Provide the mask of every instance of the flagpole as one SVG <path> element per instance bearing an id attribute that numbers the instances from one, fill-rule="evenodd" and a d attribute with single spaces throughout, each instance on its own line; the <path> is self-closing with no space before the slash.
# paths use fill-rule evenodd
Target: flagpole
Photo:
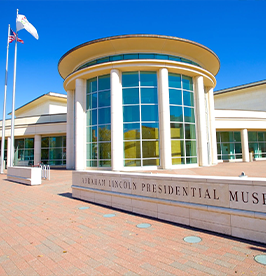
<path id="1" fill-rule="evenodd" d="M 13 167 L 14 161 L 14 125 L 15 107 L 15 99 L 16 81 L 16 72 L 17 54 L 17 26 L 16 28 L 16 33 L 15 46 L 14 63 L 14 67 L 13 84 L 13 88 L 12 105 L 12 109 L 11 126 L 11 136 L 10 159 L 10 167 Z M 17 17 L 18 15 L 18 8 L 17 10 Z"/>
<path id="2" fill-rule="evenodd" d="M 4 154 L 5 136 L 5 124 L 6 106 L 6 95 L 7 89 L 8 71 L 8 65 L 9 47 L 9 43 L 10 27 L 10 23 L 8 26 L 7 47 L 6 64 L 5 81 L 4 99 L 3 107 L 3 111 L 2 128 L 2 132 L 1 149 L 1 174 L 5 173 L 4 172 Z"/>

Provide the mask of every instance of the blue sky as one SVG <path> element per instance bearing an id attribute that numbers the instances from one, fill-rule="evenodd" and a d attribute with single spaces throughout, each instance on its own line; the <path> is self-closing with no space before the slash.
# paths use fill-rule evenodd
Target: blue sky
<path id="1" fill-rule="evenodd" d="M 58 61 L 63 54 L 75 46 L 94 39 L 121 34 L 157 34 L 174 36 L 191 40 L 205 45 L 217 54 L 221 63 L 221 68 L 217 76 L 217 83 L 216 90 L 266 79 L 266 0 L 214 0 L 206 1 L 152 0 L 132 1 L 126 0 L 114 1 L 110 0 L 56 1 L 52 0 L 42 1 L 38 0 L 24 1 L 0 0 L 1 21 L 0 28 L 0 118 L 2 118 L 2 112 L 4 93 L 7 34 L 8 23 L 15 31 L 16 9 L 28 19 L 37 29 L 39 36 L 38 41 L 25 30 L 19 31 L 19 38 L 24 39 L 25 45 L 18 44 L 16 94 L 15 109 L 45 93 L 51 92 L 65 93 L 63 86 L 63 81 L 57 70 Z M 14 48 L 14 41 L 9 47 L 9 67 L 7 101 L 7 114 L 12 108 L 12 99 Z"/>

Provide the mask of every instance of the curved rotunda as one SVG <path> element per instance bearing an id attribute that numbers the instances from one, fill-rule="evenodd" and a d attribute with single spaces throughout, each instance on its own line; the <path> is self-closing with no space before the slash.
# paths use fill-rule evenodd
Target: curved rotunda
<path id="1" fill-rule="evenodd" d="M 135 170 L 159 168 L 168 169 L 180 166 L 207 166 L 217 163 L 216 135 L 214 121 L 214 110 L 213 89 L 216 83 L 215 76 L 219 72 L 220 63 L 216 54 L 203 45 L 187 40 L 174 37 L 155 35 L 126 35 L 105 38 L 91 41 L 80 45 L 67 52 L 59 61 L 58 68 L 60 74 L 64 80 L 64 88 L 67 92 L 67 168 L 79 170 L 90 169 Z"/>

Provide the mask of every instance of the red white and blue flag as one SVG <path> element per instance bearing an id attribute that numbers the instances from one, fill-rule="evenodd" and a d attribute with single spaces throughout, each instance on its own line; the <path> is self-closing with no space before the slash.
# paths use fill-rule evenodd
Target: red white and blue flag
<path id="1" fill-rule="evenodd" d="M 9 43 L 13 42 L 16 38 L 17 35 L 15 34 L 17 33 L 13 32 L 13 31 L 10 27 L 9 41 Z M 23 44 L 24 44 L 24 41 L 21 39 L 20 39 L 17 37 L 17 41 Z"/>

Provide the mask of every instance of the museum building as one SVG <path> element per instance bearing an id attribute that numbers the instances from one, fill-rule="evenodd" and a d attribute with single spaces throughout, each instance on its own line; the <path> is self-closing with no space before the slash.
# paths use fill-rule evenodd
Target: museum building
<path id="1" fill-rule="evenodd" d="M 126 170 L 167 169 L 194 166 L 209 166 L 222 161 L 250 161 L 250 152 L 255 159 L 266 158 L 266 108 L 263 104 L 266 96 L 266 80 L 213 92 L 216 84 L 215 77 L 220 67 L 220 61 L 215 53 L 199 43 L 175 37 L 156 35 L 122 35 L 90 41 L 73 48 L 63 55 L 58 64 L 58 70 L 63 79 L 67 96 L 50 92 L 17 109 L 15 113 L 15 165 L 31 165 L 41 163 L 57 166 L 65 166 L 69 169 L 83 170 L 90 169 L 104 169 L 117 171 Z M 8 166 L 9 154 L 10 120 L 6 120 L 6 156 Z"/>

